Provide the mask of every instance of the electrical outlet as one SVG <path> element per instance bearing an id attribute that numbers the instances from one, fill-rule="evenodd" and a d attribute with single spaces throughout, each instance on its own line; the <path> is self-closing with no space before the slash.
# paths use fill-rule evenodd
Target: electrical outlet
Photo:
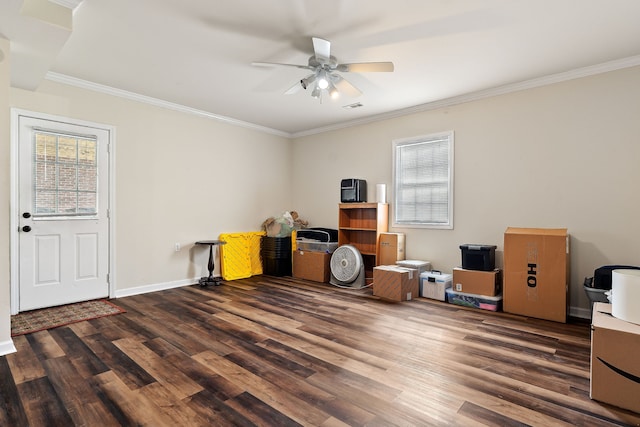
<path id="1" fill-rule="evenodd" d="M 181 250 L 181 246 L 180 243 L 175 243 L 175 251 L 178 252 Z"/>

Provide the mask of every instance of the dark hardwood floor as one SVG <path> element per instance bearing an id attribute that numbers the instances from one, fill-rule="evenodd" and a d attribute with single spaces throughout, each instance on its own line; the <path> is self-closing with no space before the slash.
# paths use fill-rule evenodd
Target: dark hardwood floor
<path id="1" fill-rule="evenodd" d="M 194 286 L 113 300 L 128 312 L 14 338 L 18 352 L 0 358 L 0 426 L 98 426 L 121 425 L 171 426 L 295 426 L 426 426 L 456 425 L 539 426 L 572 425 L 586 426 L 639 425 L 640 415 L 589 400 L 590 329 L 588 323 L 564 324 L 465 308 L 425 299 L 401 303 L 382 302 L 371 295 L 371 290 L 346 290 L 296 279 L 259 276 L 206 288 Z"/>

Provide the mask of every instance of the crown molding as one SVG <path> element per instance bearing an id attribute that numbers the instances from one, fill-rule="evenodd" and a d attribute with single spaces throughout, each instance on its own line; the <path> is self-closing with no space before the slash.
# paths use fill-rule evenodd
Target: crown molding
<path id="1" fill-rule="evenodd" d="M 83 0 L 49 0 L 49 2 L 54 3 L 61 6 L 69 9 L 73 11 L 74 10 L 81 4 Z"/>
<path id="2" fill-rule="evenodd" d="M 448 98 L 376 115 L 324 127 L 293 133 L 290 137 L 297 138 L 333 131 L 355 126 L 362 125 L 431 110 L 449 107 L 469 102 L 553 84 L 604 73 L 632 67 L 640 65 L 640 55 L 630 57 L 550 75 L 542 77 L 491 88 L 454 97 Z"/>
<path id="3" fill-rule="evenodd" d="M 211 119 L 277 136 L 293 139 L 347 128 L 432 110 L 449 107 L 469 102 L 567 81 L 632 67 L 640 65 L 640 55 L 630 57 L 585 67 L 528 80 L 509 84 L 435 101 L 389 112 L 318 128 L 292 133 L 270 128 L 170 102 L 95 83 L 51 71 L 46 74 L 46 79 L 52 81 L 110 95 Z M 74 1 L 72 0 L 54 0 L 58 1 Z"/>
<path id="4" fill-rule="evenodd" d="M 229 124 L 278 136 L 287 138 L 291 138 L 291 134 L 286 132 L 235 119 L 215 114 L 205 111 L 139 94 L 91 82 L 66 75 L 53 72 L 48 72 L 45 77 L 47 80 L 72 86 L 126 99 L 143 103 L 184 113 L 219 121 Z"/>

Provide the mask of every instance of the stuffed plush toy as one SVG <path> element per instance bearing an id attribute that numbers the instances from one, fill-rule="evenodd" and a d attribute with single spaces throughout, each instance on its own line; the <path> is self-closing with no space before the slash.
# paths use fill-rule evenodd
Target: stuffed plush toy
<path id="1" fill-rule="evenodd" d="M 271 217 L 267 218 L 262 224 L 262 228 L 269 237 L 286 237 L 291 235 L 292 230 L 296 229 L 306 228 L 308 225 L 308 221 L 302 220 L 296 211 L 291 211 L 289 212 L 284 212 L 279 218 Z"/>
<path id="2" fill-rule="evenodd" d="M 298 214 L 297 211 L 291 211 L 290 214 L 293 220 L 294 224 L 294 229 L 296 229 L 307 228 L 309 223 L 305 220 L 301 219 Z"/>
<path id="3" fill-rule="evenodd" d="M 262 224 L 262 230 L 266 231 L 268 237 L 276 237 L 280 232 L 280 228 L 281 230 L 280 224 L 275 221 L 277 220 L 273 217 L 270 217 L 265 220 Z"/>

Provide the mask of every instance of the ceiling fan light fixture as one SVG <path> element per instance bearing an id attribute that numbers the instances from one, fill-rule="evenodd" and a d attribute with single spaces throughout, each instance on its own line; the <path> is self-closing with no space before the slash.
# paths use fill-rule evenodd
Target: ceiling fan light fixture
<path id="1" fill-rule="evenodd" d="M 318 98 L 320 97 L 320 90 L 319 85 L 316 85 L 313 90 L 311 94 L 312 97 L 317 99 Z"/>
<path id="2" fill-rule="evenodd" d="M 332 84 L 330 84 L 328 88 L 328 92 L 330 96 L 332 99 L 336 99 L 338 98 L 340 94 L 336 87 Z"/>
<path id="3" fill-rule="evenodd" d="M 326 72 L 321 72 L 319 76 L 318 83 L 318 87 L 323 90 L 328 88 L 330 82 Z"/>
<path id="4" fill-rule="evenodd" d="M 300 84 L 302 87 L 302 88 L 306 90 L 308 86 L 316 80 L 316 76 L 313 74 L 312 74 L 300 80 Z"/>

